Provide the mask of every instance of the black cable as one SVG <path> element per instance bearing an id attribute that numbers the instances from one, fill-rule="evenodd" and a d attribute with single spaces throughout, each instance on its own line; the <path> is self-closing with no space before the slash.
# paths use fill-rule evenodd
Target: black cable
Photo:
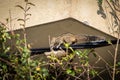
<path id="1" fill-rule="evenodd" d="M 107 41 L 103 40 L 99 41 L 88 42 L 80 44 L 70 45 L 70 47 L 72 47 L 74 49 L 85 49 L 96 48 L 105 46 L 109 46 L 110 45 Z M 39 48 L 31 49 L 31 54 L 39 54 L 50 51 L 50 48 L 48 47 L 46 48 Z M 112 45 L 113 44 L 116 44 L 117 42 L 117 40 L 111 40 Z M 66 49 L 63 45 L 59 46 L 64 50 Z M 54 50 L 59 50 L 59 48 L 54 48 Z"/>

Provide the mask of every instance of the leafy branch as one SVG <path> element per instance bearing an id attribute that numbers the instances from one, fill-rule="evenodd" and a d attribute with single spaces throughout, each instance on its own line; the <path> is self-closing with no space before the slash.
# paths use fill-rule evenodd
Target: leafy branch
<path id="1" fill-rule="evenodd" d="M 24 7 L 20 5 L 16 5 L 16 7 L 21 8 L 19 9 L 23 10 L 24 14 L 23 12 L 24 16 L 23 18 L 20 18 L 17 20 L 22 22 L 23 23 L 19 25 L 22 26 L 23 26 L 23 31 L 25 43 L 25 47 L 27 48 L 27 35 L 25 30 L 26 26 L 26 21 L 30 18 L 28 17 L 32 15 L 31 14 L 27 12 L 30 10 L 31 6 L 35 6 L 36 5 L 32 3 L 27 0 L 25 0 L 25 6 Z"/>
<path id="2" fill-rule="evenodd" d="M 112 76 L 112 80 L 115 80 L 116 70 L 117 59 L 118 51 L 119 44 L 120 36 L 120 19 L 118 13 L 120 13 L 120 4 L 119 0 L 105 0 L 105 1 L 111 10 L 113 12 L 110 12 L 110 13 L 114 20 L 114 22 L 116 25 L 112 27 L 116 27 L 117 25 L 117 30 L 115 31 L 116 30 L 112 30 L 117 33 L 117 43 L 115 48 L 114 57 L 113 71 Z M 98 0 L 98 1 L 99 4 L 98 4 L 101 8 L 102 6 L 103 0 Z"/>

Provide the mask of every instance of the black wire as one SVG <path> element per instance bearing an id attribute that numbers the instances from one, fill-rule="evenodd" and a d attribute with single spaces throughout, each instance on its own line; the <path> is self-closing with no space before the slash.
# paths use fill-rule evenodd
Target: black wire
<path id="1" fill-rule="evenodd" d="M 112 45 L 108 43 L 107 41 L 103 40 L 101 41 L 96 41 L 84 43 L 80 44 L 70 45 L 70 47 L 72 47 L 74 49 L 85 49 L 96 48 L 106 46 Z M 31 54 L 42 54 L 42 53 L 50 51 L 50 48 L 48 47 L 46 48 L 39 48 L 31 49 Z M 111 40 L 111 42 L 112 44 L 116 44 L 117 42 L 117 40 Z M 59 46 L 64 50 L 66 49 L 63 45 Z M 54 48 L 54 50 L 59 50 L 59 48 Z"/>

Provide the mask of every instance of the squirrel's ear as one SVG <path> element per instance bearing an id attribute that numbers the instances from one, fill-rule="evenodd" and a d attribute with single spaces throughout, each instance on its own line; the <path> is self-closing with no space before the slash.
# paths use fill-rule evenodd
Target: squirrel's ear
<path id="1" fill-rule="evenodd" d="M 77 39 L 76 38 L 74 42 L 72 42 L 72 44 L 76 44 L 77 43 Z"/>
<path id="2" fill-rule="evenodd" d="M 55 40 L 57 38 L 53 37 L 52 36 L 52 40 Z"/>

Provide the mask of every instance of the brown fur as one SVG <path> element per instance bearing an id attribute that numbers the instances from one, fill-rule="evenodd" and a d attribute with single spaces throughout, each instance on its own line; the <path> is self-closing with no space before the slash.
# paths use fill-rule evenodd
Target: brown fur
<path id="1" fill-rule="evenodd" d="M 58 48 L 61 44 L 66 43 L 71 44 L 69 45 L 76 43 L 77 44 L 78 43 L 82 43 L 94 41 L 105 40 L 105 38 L 101 36 L 97 36 L 87 35 L 83 35 L 77 34 L 77 35 L 70 33 L 66 33 L 64 34 L 63 34 L 57 37 L 52 37 L 51 41 L 50 42 L 50 48 L 53 49 L 53 47 L 57 47 Z"/>

